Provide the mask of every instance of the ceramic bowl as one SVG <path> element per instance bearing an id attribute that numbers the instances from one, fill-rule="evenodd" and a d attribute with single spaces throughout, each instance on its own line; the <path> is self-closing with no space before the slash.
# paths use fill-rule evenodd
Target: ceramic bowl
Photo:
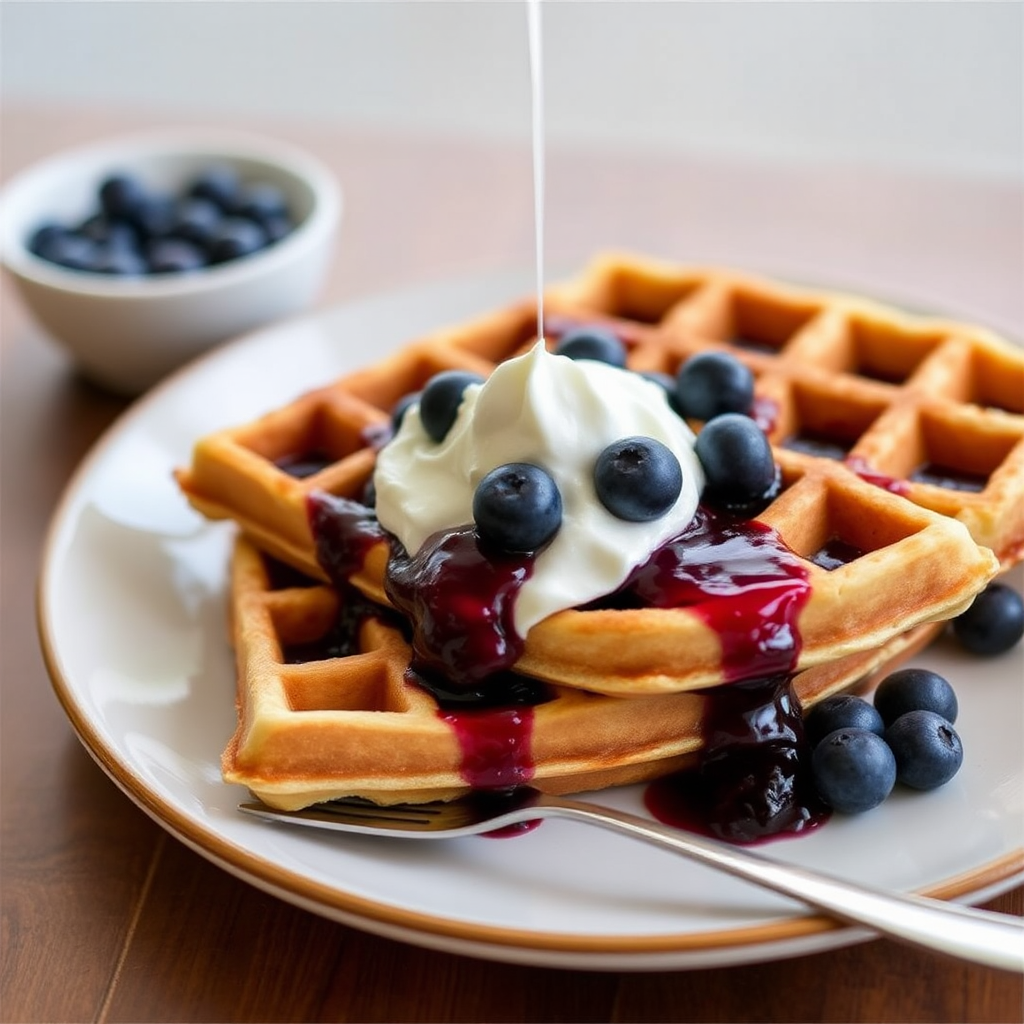
<path id="1" fill-rule="evenodd" d="M 17 175 L 0 193 L 0 252 L 28 308 L 49 334 L 64 346 L 84 375 L 114 392 L 131 395 L 143 391 L 177 367 L 220 342 L 300 310 L 315 298 L 329 267 L 342 209 L 341 188 L 326 167 L 305 153 L 275 140 L 227 132 L 180 130 L 130 136 L 55 155 Z M 273 184 L 283 192 L 296 227 L 280 240 L 248 256 L 186 272 L 125 277 L 65 268 L 35 255 L 28 247 L 34 231 L 45 222 L 76 225 L 98 209 L 98 186 L 109 174 L 130 172 L 151 188 L 177 193 L 202 170 L 219 162 L 236 167 L 243 181 Z"/>

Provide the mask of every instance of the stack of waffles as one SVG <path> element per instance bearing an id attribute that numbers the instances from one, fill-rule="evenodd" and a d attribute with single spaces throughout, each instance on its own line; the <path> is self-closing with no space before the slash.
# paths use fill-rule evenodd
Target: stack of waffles
<path id="1" fill-rule="evenodd" d="M 933 637 L 941 622 L 965 609 L 996 572 L 1021 558 L 1024 537 L 1024 352 L 982 328 L 909 314 L 855 297 L 810 291 L 719 269 L 681 268 L 634 256 L 608 255 L 544 296 L 544 338 L 550 348 L 572 327 L 600 325 L 613 331 L 627 346 L 629 369 L 673 375 L 692 354 L 726 350 L 748 366 L 756 377 L 754 415 L 767 434 L 782 476 L 781 493 L 756 517 L 782 539 L 809 585 L 793 624 L 801 639 L 792 667 L 796 697 L 805 706 L 890 668 Z M 198 440 L 191 463 L 177 477 L 192 506 L 208 517 L 238 523 L 231 573 L 231 632 L 238 663 L 238 727 L 223 756 L 224 775 L 272 805 L 291 809 L 350 794 L 386 803 L 457 797 L 482 777 L 470 766 L 460 716 L 410 674 L 409 628 L 389 609 L 384 584 L 390 549 L 387 539 L 369 537 L 342 585 L 322 567 L 311 512 L 326 495 L 361 500 L 396 403 L 442 370 L 461 369 L 487 376 L 496 364 L 529 351 L 538 338 L 536 302 L 526 300 L 463 325 L 447 328 L 253 421 Z M 703 747 L 706 704 L 717 688 L 744 677 L 708 616 L 689 608 L 587 607 L 557 613 L 531 629 L 515 671 L 544 684 L 544 701 L 486 712 L 506 719 L 502 742 L 529 746 L 516 760 L 537 788 L 565 793 L 649 779 L 686 766 Z"/>

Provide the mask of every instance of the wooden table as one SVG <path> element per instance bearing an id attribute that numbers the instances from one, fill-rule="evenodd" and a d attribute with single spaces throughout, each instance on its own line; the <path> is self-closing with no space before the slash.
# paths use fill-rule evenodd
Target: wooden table
<path id="1" fill-rule="evenodd" d="M 497 964 L 424 950 L 365 934 L 287 905 L 226 874 L 167 835 L 113 786 L 82 749 L 53 696 L 38 649 L 32 608 L 35 580 L 48 517 L 77 462 L 127 405 L 75 377 L 63 355 L 30 319 L 5 277 L 2 310 L 2 720 L 3 910 L 2 1016 L 4 1021 L 275 1021 L 282 1020 L 443 1021 L 1021 1021 L 1024 996 L 1021 978 L 878 941 L 778 963 L 673 973 L 593 973 Z M 1008 184 L 957 182 L 852 169 L 762 167 L 650 155 L 555 151 L 548 158 L 548 263 L 574 264 L 592 250 L 613 244 L 687 259 L 726 260 L 829 280 L 871 284 L 896 294 L 921 291 L 1019 328 L 1022 322 L 1021 190 Z M 247 124 L 307 147 L 333 166 L 347 190 L 342 243 L 320 306 L 380 290 L 493 268 L 529 266 L 534 246 L 529 150 L 476 141 L 376 136 L 368 132 L 289 124 Z M 3 175 L 69 145 L 174 119 L 111 111 L 7 107 L 3 112 Z M 1018 888 L 988 905 L 1003 912 L 1024 913 L 1024 889 Z"/>

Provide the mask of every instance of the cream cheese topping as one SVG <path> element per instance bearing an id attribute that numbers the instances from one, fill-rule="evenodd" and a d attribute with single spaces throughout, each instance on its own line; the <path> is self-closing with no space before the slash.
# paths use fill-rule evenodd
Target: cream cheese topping
<path id="1" fill-rule="evenodd" d="M 424 431 L 416 404 L 407 411 L 397 435 L 379 452 L 375 476 L 378 521 L 414 555 L 432 534 L 473 522 L 473 496 L 479 481 L 494 468 L 512 462 L 536 463 L 553 477 L 561 494 L 564 520 L 551 542 L 537 555 L 532 574 L 520 590 L 514 611 L 515 628 L 523 638 L 532 626 L 555 612 L 579 606 L 614 591 L 653 551 L 683 531 L 694 515 L 704 483 L 703 471 L 694 452 L 694 434 L 669 405 L 663 388 L 634 373 L 594 361 L 573 359 L 548 353 L 540 341 L 528 354 L 499 364 L 485 383 L 467 388 L 454 423 L 444 440 L 436 444 Z M 628 522 L 615 517 L 597 500 L 592 471 L 601 450 L 614 441 L 639 434 L 663 442 L 679 460 L 684 482 L 678 499 L 665 515 L 651 522 Z"/>

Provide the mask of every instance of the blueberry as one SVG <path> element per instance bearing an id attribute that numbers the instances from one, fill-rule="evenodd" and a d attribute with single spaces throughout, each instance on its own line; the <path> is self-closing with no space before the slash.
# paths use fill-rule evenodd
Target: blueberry
<path id="1" fill-rule="evenodd" d="M 811 708 L 804 720 L 805 735 L 810 745 L 815 746 L 826 736 L 839 729 L 864 729 L 882 736 L 885 727 L 882 717 L 873 705 L 861 697 L 851 694 L 837 694 L 825 698 Z"/>
<path id="2" fill-rule="evenodd" d="M 401 397 L 394 405 L 391 412 L 391 423 L 393 432 L 397 433 L 401 426 L 407 411 L 413 405 L 419 402 L 421 397 L 422 392 L 417 391 L 408 393 Z"/>
<path id="3" fill-rule="evenodd" d="M 626 366 L 626 347 L 612 331 L 598 327 L 586 327 L 572 330 L 563 335 L 555 348 L 555 354 L 562 355 L 575 360 L 580 359 L 594 360 L 622 368 Z"/>
<path id="4" fill-rule="evenodd" d="M 900 716 L 886 729 L 885 738 L 895 757 L 898 781 L 915 789 L 930 790 L 945 784 L 958 772 L 963 760 L 963 751 L 960 737 L 950 722 L 932 711 L 916 710 Z"/>
<path id="5" fill-rule="evenodd" d="M 54 223 L 44 223 L 35 229 L 30 236 L 27 245 L 29 251 L 43 259 L 54 261 L 52 254 L 55 247 L 59 246 L 67 235 L 71 233 L 67 227 Z"/>
<path id="6" fill-rule="evenodd" d="M 236 208 L 241 185 L 238 171 L 227 163 L 217 163 L 207 167 L 197 176 L 188 189 L 188 195 L 212 201 L 225 211 L 232 211 Z"/>
<path id="7" fill-rule="evenodd" d="M 936 673 L 920 668 L 907 668 L 892 673 L 879 684 L 874 696 L 874 705 L 887 727 L 902 715 L 914 710 L 927 710 L 936 713 L 951 723 L 955 722 L 958 712 L 958 702 L 953 689 L 946 679 Z"/>
<path id="8" fill-rule="evenodd" d="M 841 728 L 825 736 L 814 749 L 811 760 L 812 772 L 815 786 L 823 801 L 842 813 L 860 813 L 871 809 L 882 803 L 893 789 L 896 778 L 896 761 L 893 753 L 884 739 L 875 732 L 859 728 Z"/>
<path id="9" fill-rule="evenodd" d="M 223 220 L 210 242 L 208 250 L 210 261 L 214 263 L 225 262 L 253 254 L 267 245 L 267 236 L 262 227 L 254 221 L 239 217 L 232 217 Z"/>
<path id="10" fill-rule="evenodd" d="M 94 270 L 98 249 L 96 243 L 76 233 L 68 232 L 62 235 L 54 236 L 46 248 L 46 259 L 67 268 L 75 270 Z"/>
<path id="11" fill-rule="evenodd" d="M 261 223 L 265 230 L 270 243 L 279 241 L 293 230 L 295 226 L 291 218 L 288 214 L 283 214 L 261 219 Z"/>
<path id="12" fill-rule="evenodd" d="M 174 235 L 205 247 L 209 245 L 215 236 L 224 216 L 220 207 L 211 200 L 197 197 L 187 197 L 179 202 L 176 208 L 172 230 Z"/>
<path id="13" fill-rule="evenodd" d="M 601 452 L 594 466 L 594 483 L 598 499 L 614 517 L 633 522 L 647 522 L 663 516 L 675 503 L 681 493 L 683 478 L 678 459 L 664 444 L 650 437 L 637 436 L 623 439 L 612 443 Z"/>
<path id="14" fill-rule="evenodd" d="M 84 221 L 77 229 L 79 233 L 97 243 L 112 247 L 130 249 L 137 249 L 139 239 L 137 229 L 128 221 L 110 218 L 103 214 L 95 214 Z"/>
<path id="15" fill-rule="evenodd" d="M 177 273 L 196 270 L 204 266 L 206 262 L 204 254 L 198 247 L 187 241 L 180 239 L 169 238 L 156 240 L 147 248 L 147 256 L 150 272 L 155 273 Z"/>
<path id="16" fill-rule="evenodd" d="M 362 504 L 370 509 L 374 509 L 376 505 L 377 496 L 375 480 L 372 474 L 365 483 L 359 499 Z"/>
<path id="17" fill-rule="evenodd" d="M 989 585 L 979 594 L 968 609 L 952 621 L 952 633 L 969 652 L 982 655 L 997 655 L 1007 651 L 1024 637 L 1024 600 L 1012 587 L 996 583 Z"/>
<path id="18" fill-rule="evenodd" d="M 733 356 L 719 352 L 703 352 L 687 360 L 678 371 L 676 379 L 676 396 L 678 407 L 685 417 L 707 421 L 725 413 L 747 413 L 751 408 L 754 392 L 754 379 L 750 370 Z"/>
<path id="19" fill-rule="evenodd" d="M 420 418 L 426 432 L 434 441 L 439 442 L 443 440 L 454 422 L 466 388 L 471 384 L 482 383 L 484 379 L 475 373 L 453 370 L 439 373 L 432 377 L 425 386 L 420 399 Z"/>
<path id="20" fill-rule="evenodd" d="M 473 501 L 473 515 L 480 537 L 502 550 L 512 552 L 535 552 L 551 539 L 560 527 L 562 519 L 561 496 L 553 479 L 540 467 L 525 463 L 512 463 L 498 467 L 487 474 L 477 486 Z"/>
<path id="21" fill-rule="evenodd" d="M 778 475 L 771 449 L 765 434 L 750 417 L 737 413 L 726 413 L 716 417 L 706 424 L 697 436 L 695 451 L 704 469 L 707 484 L 706 497 L 712 503 L 741 506 L 765 497 L 777 484 Z"/>
<path id="22" fill-rule="evenodd" d="M 657 385 L 664 390 L 669 404 L 674 410 L 678 412 L 675 390 L 675 378 L 670 374 L 654 371 L 640 371 L 638 375 Z"/>
<path id="23" fill-rule="evenodd" d="M 132 220 L 137 210 L 147 199 L 146 189 L 138 178 L 133 175 L 122 173 L 109 175 L 99 186 L 99 199 L 103 212 L 112 218 Z"/>
<path id="24" fill-rule="evenodd" d="M 149 273 L 149 265 L 147 261 L 136 249 L 121 245 L 108 245 L 100 247 L 92 268 L 97 272 L 117 276 L 141 276 Z"/>
<path id="25" fill-rule="evenodd" d="M 171 195 L 153 194 L 145 197 L 136 206 L 127 219 L 136 228 L 143 239 L 153 239 L 165 237 L 171 233 L 176 219 L 176 200 Z"/>
<path id="26" fill-rule="evenodd" d="M 287 215 L 288 209 L 284 193 L 277 186 L 266 183 L 255 183 L 243 186 L 238 194 L 234 209 L 235 214 L 263 223 L 275 217 Z"/>

